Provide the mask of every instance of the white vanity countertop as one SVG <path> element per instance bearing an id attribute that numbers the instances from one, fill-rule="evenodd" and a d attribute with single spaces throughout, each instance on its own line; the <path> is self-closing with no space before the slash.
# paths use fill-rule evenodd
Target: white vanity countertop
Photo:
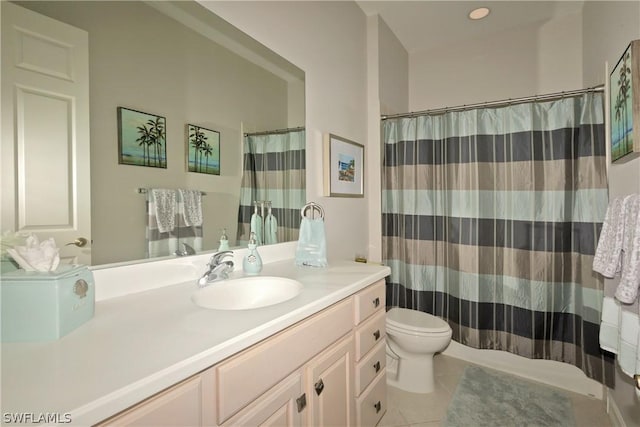
<path id="1" fill-rule="evenodd" d="M 73 425 L 89 425 L 100 421 L 191 375 L 203 370 L 277 332 L 351 295 L 368 285 L 390 274 L 390 269 L 384 266 L 351 262 L 331 262 L 328 268 L 295 267 L 293 259 L 265 264 L 261 275 L 286 277 L 298 280 L 305 286 L 296 298 L 273 306 L 250 310 L 236 311 L 211 310 L 198 307 L 190 299 L 197 286 L 193 281 L 104 300 L 96 302 L 94 318 L 61 339 L 47 343 L 2 343 L 2 405 L 3 423 L 6 413 L 58 413 L 64 422 L 63 414 L 70 413 Z M 233 276 L 242 276 L 242 272 L 234 272 Z"/>

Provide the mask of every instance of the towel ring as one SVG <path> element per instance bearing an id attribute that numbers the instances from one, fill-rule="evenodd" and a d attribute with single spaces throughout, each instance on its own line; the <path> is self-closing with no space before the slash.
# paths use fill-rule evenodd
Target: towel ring
<path id="1" fill-rule="evenodd" d="M 315 219 L 315 211 L 316 211 L 320 214 L 320 218 L 324 220 L 324 210 L 320 205 L 313 202 L 308 202 L 310 203 L 305 204 L 301 210 L 301 217 L 305 218 L 306 216 L 306 211 L 310 209 L 311 211 L 311 219 Z"/>

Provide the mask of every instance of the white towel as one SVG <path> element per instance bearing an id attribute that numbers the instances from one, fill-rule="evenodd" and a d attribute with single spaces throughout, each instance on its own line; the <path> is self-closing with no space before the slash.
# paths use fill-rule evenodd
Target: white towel
<path id="1" fill-rule="evenodd" d="M 202 193 L 198 190 L 178 189 L 183 203 L 183 217 L 186 226 L 200 226 L 203 224 L 202 205 Z"/>
<path id="2" fill-rule="evenodd" d="M 633 375 L 640 372 L 640 365 L 638 362 L 640 359 L 639 345 L 640 325 L 640 319 L 638 315 L 628 311 L 621 311 L 620 346 L 618 354 L 618 362 L 621 369 L 625 374 L 633 377 Z"/>
<path id="3" fill-rule="evenodd" d="M 605 277 L 610 278 L 614 277 L 616 273 L 620 271 L 621 263 L 621 252 L 623 244 L 624 217 L 623 198 L 615 198 L 608 206 L 596 250 L 593 262 L 593 270 L 600 273 Z"/>
<path id="4" fill-rule="evenodd" d="M 620 303 L 611 297 L 604 297 L 601 318 L 601 322 L 599 336 L 600 347 L 603 349 L 618 354 L 619 342 L 620 317 L 621 313 Z"/>
<path id="5" fill-rule="evenodd" d="M 632 377 L 636 374 L 640 374 L 640 316 L 633 312 L 627 310 L 623 310 L 621 304 L 611 297 L 605 297 L 603 303 L 600 332 L 599 337 L 600 343 L 600 347 L 617 355 L 617 361 L 623 373 Z"/>
<path id="6" fill-rule="evenodd" d="M 153 203 L 153 208 L 149 210 L 155 214 L 159 232 L 166 232 L 173 231 L 175 227 L 176 201 L 176 194 L 175 190 L 163 189 L 151 189 L 151 198 L 150 202 Z"/>
<path id="7" fill-rule="evenodd" d="M 637 298 L 640 285 L 640 195 L 635 195 L 630 197 L 626 205 L 623 249 L 622 270 L 621 280 L 616 290 L 615 297 L 623 303 L 632 304 Z"/>
<path id="8" fill-rule="evenodd" d="M 273 244 L 278 243 L 277 236 L 277 221 L 275 217 L 271 212 L 266 217 L 264 222 L 264 226 L 265 244 Z"/>

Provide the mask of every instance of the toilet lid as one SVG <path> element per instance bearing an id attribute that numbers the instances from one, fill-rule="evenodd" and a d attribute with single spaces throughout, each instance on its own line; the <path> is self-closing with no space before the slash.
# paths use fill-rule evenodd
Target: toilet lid
<path id="1" fill-rule="evenodd" d="M 441 319 L 428 313 L 402 308 L 393 308 L 387 312 L 386 323 L 391 326 L 396 328 L 426 333 L 439 333 L 446 332 L 450 330 L 448 323 Z"/>

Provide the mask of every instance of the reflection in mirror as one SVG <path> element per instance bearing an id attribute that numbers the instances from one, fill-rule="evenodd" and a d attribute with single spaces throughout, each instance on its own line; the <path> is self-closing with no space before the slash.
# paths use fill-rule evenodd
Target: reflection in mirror
<path id="1" fill-rule="evenodd" d="M 226 229 L 231 247 L 245 241 L 255 200 L 269 200 L 278 223 L 277 242 L 297 239 L 297 218 L 292 213 L 305 203 L 304 170 L 304 130 L 282 133 L 272 131 L 304 126 L 304 72 L 194 2 L 88 1 L 15 1 L 21 6 L 86 31 L 89 39 L 89 70 L 91 177 L 91 253 L 93 265 L 143 259 L 149 251 L 148 230 L 148 195 L 139 194 L 139 189 L 187 189 L 201 192 L 202 226 L 199 246 L 203 250 L 217 250 L 222 229 Z M 124 107 L 166 118 L 166 169 L 118 164 L 117 107 Z M 188 140 L 188 123 L 220 133 L 219 175 L 187 171 Z M 177 241 L 166 249 L 170 253 L 179 248 Z M 293 142 L 271 142 L 288 138 Z M 259 139 L 270 140 L 263 143 L 251 142 Z M 243 136 L 258 132 L 266 134 Z"/>
<path id="2" fill-rule="evenodd" d="M 270 132 L 247 133 L 244 139 L 244 156 L 243 175 L 240 193 L 240 202 L 238 236 L 238 241 L 243 243 L 248 242 L 251 230 L 255 233 L 258 244 L 270 244 L 297 239 L 300 222 L 299 208 L 305 204 L 305 128 L 294 128 Z"/>

